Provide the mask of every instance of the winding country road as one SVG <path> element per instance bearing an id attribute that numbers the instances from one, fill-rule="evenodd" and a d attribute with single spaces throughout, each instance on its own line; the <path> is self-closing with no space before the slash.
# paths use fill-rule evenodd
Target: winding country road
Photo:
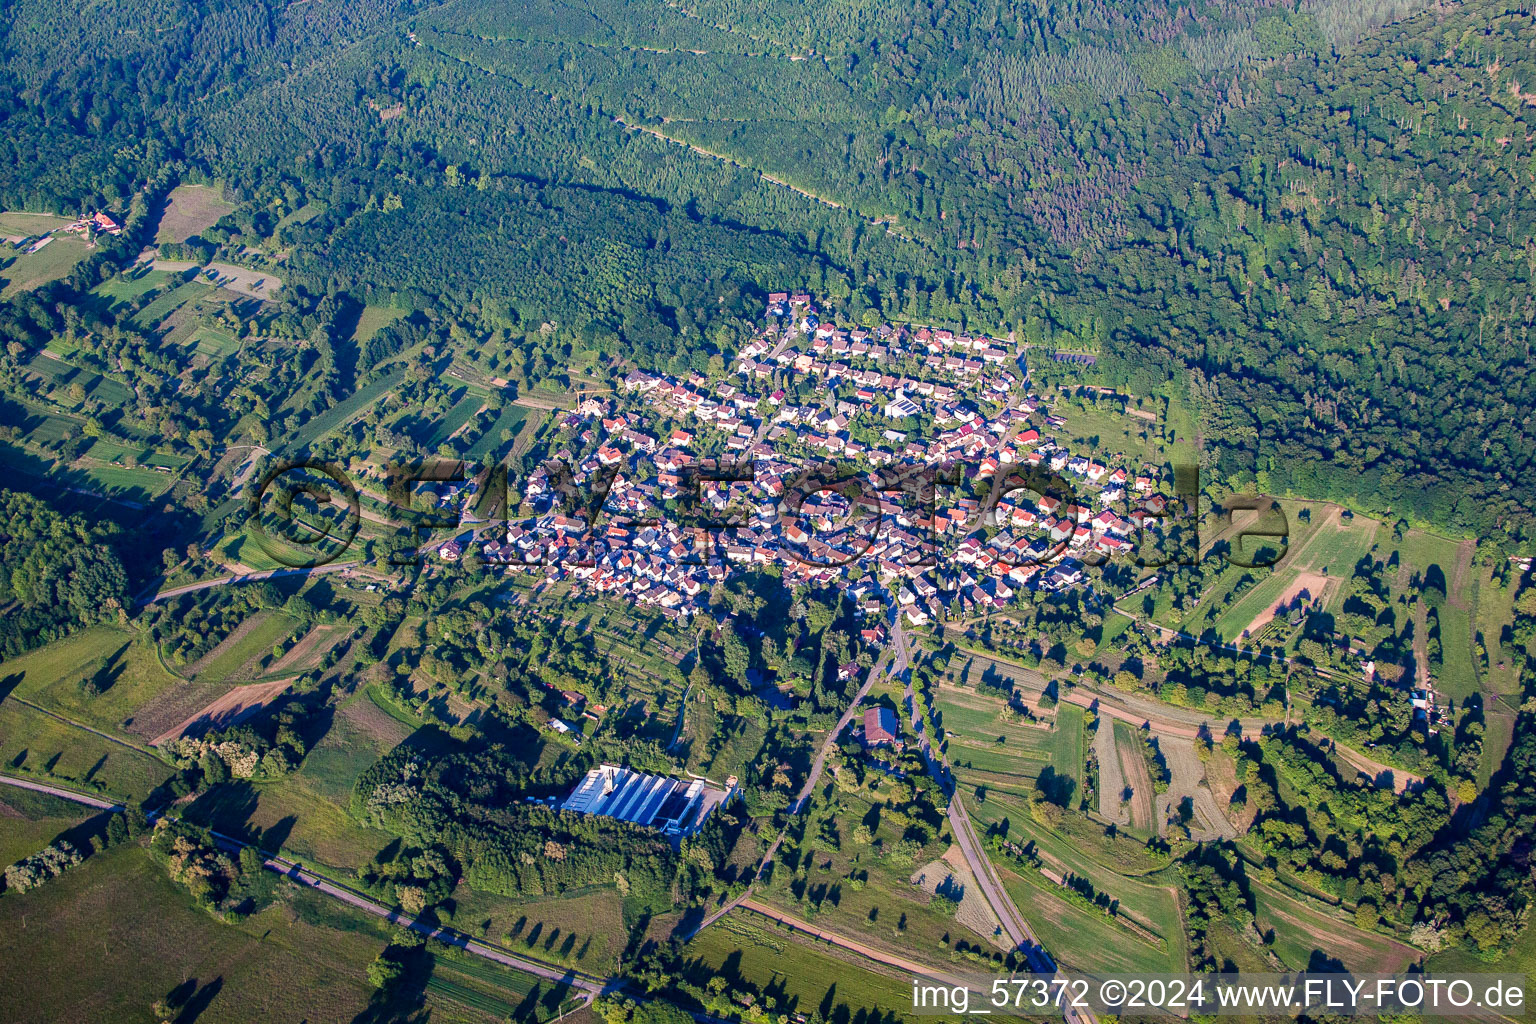
<path id="1" fill-rule="evenodd" d="M 912 729 L 931 776 L 938 782 L 949 798 L 947 812 L 954 838 L 982 892 L 1015 948 L 1024 954 L 1033 973 L 1054 975 L 1058 968 L 1006 890 L 994 866 L 985 851 L 959 795 L 947 765 L 931 746 L 925 723 L 917 708 L 911 674 L 907 671 L 904 700 Z M 1090 1011 L 1074 1007 L 1062 1000 L 1059 1005 L 1067 1024 L 1094 1024 L 1096 1019 Z M 905 664 L 908 648 L 899 613 L 893 626 L 893 638 Z"/>
<path id="2" fill-rule="evenodd" d="M 219 586 L 245 583 L 297 575 L 314 575 L 359 569 L 361 562 L 333 562 L 313 568 L 281 568 L 212 578 L 195 583 L 160 591 L 140 601 L 143 606 Z"/>
<path id="3" fill-rule="evenodd" d="M 125 809 L 123 804 L 113 802 L 65 789 L 12 776 L 0 774 L 0 784 L 42 793 L 102 810 L 117 811 Z"/>

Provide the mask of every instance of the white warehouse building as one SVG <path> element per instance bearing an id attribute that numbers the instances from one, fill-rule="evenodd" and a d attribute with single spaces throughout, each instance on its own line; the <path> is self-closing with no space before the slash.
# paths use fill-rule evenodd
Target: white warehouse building
<path id="1" fill-rule="evenodd" d="M 600 815 L 656 829 L 669 836 L 688 836 L 697 831 L 716 808 L 733 794 L 735 778 L 727 780 L 729 789 L 721 789 L 702 779 L 679 779 L 640 772 L 620 765 L 604 764 L 589 771 L 564 802 L 563 810 Z"/>

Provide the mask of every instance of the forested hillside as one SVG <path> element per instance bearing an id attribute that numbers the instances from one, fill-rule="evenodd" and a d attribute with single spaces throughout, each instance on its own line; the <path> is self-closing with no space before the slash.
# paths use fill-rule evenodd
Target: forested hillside
<path id="1" fill-rule="evenodd" d="M 1533 385 L 1523 368 L 1529 359 L 1532 273 L 1536 270 L 1536 93 L 1522 91 L 1536 74 L 1532 17 L 1501 4 L 1467 4 L 1387 30 L 1366 49 L 1337 61 L 1285 60 L 1253 80 L 1237 83 L 1214 131 L 1202 127 L 1195 150 L 1143 180 L 1126 242 L 1102 253 L 1096 274 L 1132 319 L 1110 344 L 1130 365 L 1145 365 L 1151 350 L 1192 368 L 1191 387 L 1205 414 L 1207 453 L 1225 471 L 1252 471 L 1261 485 L 1316 495 L 1357 496 L 1378 512 L 1391 508 L 1489 533 L 1532 512 L 1532 493 L 1517 482 L 1531 473 Z"/>
<path id="2" fill-rule="evenodd" d="M 808 288 L 853 320 L 933 321 L 1017 335 L 1038 349 L 1097 353 L 1096 377 L 1193 403 L 1210 469 L 1235 484 L 1344 499 L 1489 536 L 1528 537 L 1536 509 L 1529 487 L 1533 394 L 1525 373 L 1533 269 L 1533 17 L 1509 2 L 1468 0 L 1421 11 L 1412 0 L 1000 4 L 986 0 L 806 5 L 754 0 L 406 4 L 108 3 L 89 9 L 32 0 L 4 12 L 0 201 L 7 209 L 118 210 L 155 175 L 225 182 L 246 204 L 199 240 L 230 254 L 248 245 L 281 255 L 298 312 L 327 295 L 422 311 L 460 346 L 505 351 L 530 367 L 580 351 L 611 373 L 626 363 L 699 368 L 738 338 L 768 290 Z"/>

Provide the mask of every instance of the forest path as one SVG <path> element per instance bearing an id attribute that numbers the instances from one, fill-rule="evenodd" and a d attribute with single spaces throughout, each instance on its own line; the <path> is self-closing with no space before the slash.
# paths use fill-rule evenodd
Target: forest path
<path id="1" fill-rule="evenodd" d="M 854 211 L 843 203 L 812 192 L 777 177 L 752 165 L 744 163 L 730 156 L 669 135 L 653 127 L 633 123 L 614 115 L 613 121 L 628 131 L 645 133 L 663 141 L 686 148 L 695 154 L 725 163 L 753 174 L 768 183 L 830 208 Z M 874 227 L 883 229 L 890 234 L 910 242 L 919 243 L 919 239 L 902 231 L 890 220 L 864 217 L 865 222 Z"/>

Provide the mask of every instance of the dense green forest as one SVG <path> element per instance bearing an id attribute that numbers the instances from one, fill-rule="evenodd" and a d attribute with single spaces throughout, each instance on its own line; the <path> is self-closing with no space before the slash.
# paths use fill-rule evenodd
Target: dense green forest
<path id="1" fill-rule="evenodd" d="M 63 515 L 40 499 L 27 494 L 0 490 L 0 600 L 7 608 L 0 631 L 0 654 L 7 657 L 64 635 L 80 625 L 119 617 L 128 611 L 127 576 L 117 550 L 122 534 L 114 525 L 89 522 L 80 515 Z"/>
<path id="2" fill-rule="evenodd" d="M 1007 332 L 1045 350 L 1097 351 L 1106 381 L 1186 399 L 1196 408 L 1209 467 L 1235 483 L 1344 499 L 1489 536 L 1526 537 L 1536 508 L 1517 480 L 1529 471 L 1531 390 L 1525 373 L 1533 266 L 1530 14 L 1506 3 L 1472 0 L 1419 13 L 1413 0 L 1009 5 L 971 0 L 920 5 L 636 2 L 395 4 L 139 3 L 117 0 L 82 16 L 49 1 L 13 4 L 0 21 L 0 118 L 5 124 L 0 200 L 8 209 L 121 209 L 158 175 L 225 182 L 248 203 L 203 237 L 209 247 L 277 244 L 301 307 L 329 294 L 431 312 L 490 350 L 553 349 L 599 360 L 688 366 L 735 341 L 769 288 L 807 287 L 854 319 L 934 321 Z"/>

